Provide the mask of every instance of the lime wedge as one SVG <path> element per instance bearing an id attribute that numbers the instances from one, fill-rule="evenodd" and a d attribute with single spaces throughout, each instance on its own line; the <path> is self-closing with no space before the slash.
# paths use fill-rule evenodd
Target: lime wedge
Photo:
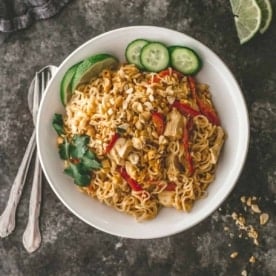
<path id="1" fill-rule="evenodd" d="M 261 10 L 255 0 L 230 0 L 231 5 L 234 16 L 234 17 L 236 28 L 241 45 L 242 44 L 250 40 L 258 31 L 260 27 L 262 15 Z"/>
<path id="2" fill-rule="evenodd" d="M 81 62 L 78 66 L 72 80 L 72 92 L 74 92 L 77 87 L 81 84 L 88 83 L 91 79 L 91 78 L 96 76 L 104 69 L 115 69 L 118 64 L 118 62 L 116 58 L 110 55 L 106 54 L 99 54 L 90 57 Z"/>
<path id="3" fill-rule="evenodd" d="M 263 34 L 268 28 L 271 22 L 272 18 L 272 8 L 271 4 L 269 0 L 256 0 L 261 10 L 262 16 L 261 23 L 259 31 Z"/>
<path id="4" fill-rule="evenodd" d="M 72 94 L 72 80 L 76 71 L 78 64 L 76 64 L 74 65 L 68 69 L 63 78 L 61 84 L 60 96 L 61 98 L 62 104 L 65 106 L 69 100 Z"/>

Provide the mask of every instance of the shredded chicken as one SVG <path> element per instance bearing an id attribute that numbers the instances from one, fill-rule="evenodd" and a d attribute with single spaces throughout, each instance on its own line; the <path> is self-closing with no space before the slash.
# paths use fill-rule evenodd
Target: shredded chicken
<path id="1" fill-rule="evenodd" d="M 166 159 L 167 173 L 168 179 L 171 181 L 175 181 L 180 172 L 178 167 L 177 164 L 177 156 L 173 154 L 170 154 Z"/>
<path id="2" fill-rule="evenodd" d="M 129 140 L 124 139 L 126 138 L 119 138 L 116 142 L 113 148 L 111 149 L 110 154 L 111 157 L 115 159 L 113 160 L 117 160 L 118 164 L 121 164 L 120 160 L 121 160 L 127 156 L 130 151 L 132 147 L 132 142 Z"/>
<path id="3" fill-rule="evenodd" d="M 216 164 L 218 160 L 222 146 L 224 142 L 224 132 L 222 128 L 220 127 L 218 127 L 217 130 L 217 135 L 216 140 L 213 147 L 211 149 L 210 147 L 211 157 L 211 161 L 209 161 L 213 164 Z"/>
<path id="4" fill-rule="evenodd" d="M 180 139 L 182 135 L 183 125 L 184 124 L 183 117 L 174 107 L 173 109 L 167 116 L 167 122 L 164 134 L 164 136 L 171 137 L 172 137 L 175 139 Z"/>
<path id="5" fill-rule="evenodd" d="M 163 191 L 163 192 L 158 194 L 158 198 L 161 204 L 165 206 L 166 207 L 172 207 L 173 205 L 173 201 L 174 203 L 173 197 L 175 196 L 175 192 L 171 191 Z"/>

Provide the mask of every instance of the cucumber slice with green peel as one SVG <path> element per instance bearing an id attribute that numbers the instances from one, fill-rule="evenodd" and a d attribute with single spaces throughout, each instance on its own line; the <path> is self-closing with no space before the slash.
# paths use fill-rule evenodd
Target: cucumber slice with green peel
<path id="1" fill-rule="evenodd" d="M 193 75 L 195 74 L 201 69 L 202 63 L 201 59 L 195 51 L 187 47 L 181 46 L 171 46 L 170 49 L 170 54 L 171 66 L 175 69 L 184 74 L 189 75 Z"/>
<path id="2" fill-rule="evenodd" d="M 104 69 L 114 69 L 116 68 L 118 64 L 118 60 L 114 57 L 108 54 L 99 54 L 90 57 L 81 62 L 78 66 L 72 80 L 72 91 L 73 93 L 80 84 L 84 84 L 90 82 L 91 78 L 96 76 Z"/>
<path id="3" fill-rule="evenodd" d="M 125 52 L 125 56 L 128 63 L 135 64 L 138 68 L 143 69 L 145 69 L 144 68 L 140 61 L 140 56 L 142 48 L 150 42 L 144 39 L 137 39 L 128 44 L 128 45 Z"/>
<path id="4" fill-rule="evenodd" d="M 169 52 L 166 46 L 163 44 L 159 42 L 150 42 L 143 47 L 141 51 L 140 60 L 145 69 L 152 72 L 158 72 L 162 70 L 163 70 L 169 66 L 170 57 L 169 56 Z"/>
<path id="5" fill-rule="evenodd" d="M 71 97 L 72 93 L 72 80 L 76 71 L 78 64 L 76 64 L 74 65 L 68 69 L 63 78 L 61 84 L 60 95 L 61 101 L 64 106 L 67 104 Z"/>

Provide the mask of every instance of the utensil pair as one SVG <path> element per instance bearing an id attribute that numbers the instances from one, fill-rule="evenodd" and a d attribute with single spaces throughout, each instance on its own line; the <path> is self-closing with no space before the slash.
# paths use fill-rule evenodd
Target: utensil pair
<path id="1" fill-rule="evenodd" d="M 3 238 L 11 234 L 15 228 L 15 217 L 17 208 L 24 186 L 36 144 L 35 139 L 35 128 L 34 130 L 28 144 L 16 176 L 12 185 L 8 201 L 4 210 L 0 218 L 0 236 Z M 41 191 L 42 173 L 39 161 L 38 155 L 36 152 L 34 171 L 29 206 L 29 214 L 27 226 L 23 234 L 23 244 L 28 252 L 33 252 L 40 246 L 41 240 L 41 236 L 39 226 L 39 221 L 41 198 Z M 49 81 L 52 77 L 57 67 L 50 65 L 48 65 L 36 73 L 34 78 L 31 83 L 28 93 L 28 104 L 30 112 L 32 113 L 34 125 L 35 126 L 41 98 L 44 91 Z"/>

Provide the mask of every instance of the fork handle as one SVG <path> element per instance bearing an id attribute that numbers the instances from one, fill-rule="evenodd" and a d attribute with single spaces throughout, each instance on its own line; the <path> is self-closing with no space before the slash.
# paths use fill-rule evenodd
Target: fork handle
<path id="1" fill-rule="evenodd" d="M 42 173 L 42 172 L 38 156 L 36 152 L 35 168 L 33 180 L 31 193 L 29 205 L 29 213 L 28 222 L 25 230 L 23 234 L 23 244 L 26 250 L 30 253 L 34 251 L 40 246 L 41 240 L 41 235 L 39 227 L 39 220 L 41 200 Z"/>
<path id="2" fill-rule="evenodd" d="M 5 237 L 9 235 L 13 231 L 15 227 L 15 217 L 17 206 L 19 202 L 25 182 L 29 166 L 31 161 L 35 146 L 35 132 L 34 130 L 30 139 L 23 158 L 12 186 L 7 204 L 0 218 L 0 237 Z"/>

